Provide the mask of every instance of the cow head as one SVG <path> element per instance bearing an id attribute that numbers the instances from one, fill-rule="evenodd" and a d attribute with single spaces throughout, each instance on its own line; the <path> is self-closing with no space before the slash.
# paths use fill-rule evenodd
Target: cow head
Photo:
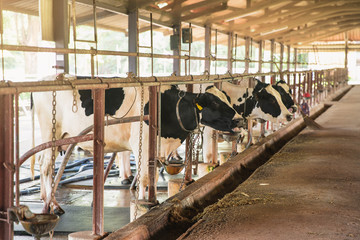
<path id="1" fill-rule="evenodd" d="M 292 92 L 290 88 L 286 83 L 284 80 L 280 80 L 274 85 L 273 86 L 274 89 L 279 92 L 282 101 L 286 107 L 287 108 L 292 110 L 292 113 L 294 113 L 297 111 L 297 107 L 294 102 L 292 98 Z"/>
<path id="2" fill-rule="evenodd" d="M 195 100 L 195 104 L 197 108 L 201 114 L 201 123 L 217 130 L 224 131 L 232 132 L 232 129 L 238 126 L 242 119 L 241 117 L 234 109 L 230 104 L 228 99 L 224 93 L 219 90 L 214 86 L 211 86 L 206 89 L 205 93 L 199 95 Z"/>
<path id="3" fill-rule="evenodd" d="M 292 120 L 292 115 L 282 101 L 279 93 L 269 84 L 263 83 L 257 79 L 256 82 L 257 82 L 253 91 L 253 95 L 256 101 L 256 106 L 254 111 L 257 111 L 257 115 L 259 115 L 262 119 L 274 122 L 283 122 Z"/>

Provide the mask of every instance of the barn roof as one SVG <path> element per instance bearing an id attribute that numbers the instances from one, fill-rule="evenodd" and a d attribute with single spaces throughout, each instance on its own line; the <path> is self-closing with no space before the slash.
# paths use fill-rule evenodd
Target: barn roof
<path id="1" fill-rule="evenodd" d="M 233 32 L 241 36 L 250 36 L 254 41 L 274 39 L 278 42 L 295 47 L 305 46 L 314 42 L 325 41 L 345 41 L 346 37 L 350 41 L 360 41 L 360 0 L 354 0 L 238 0 L 97 0 L 97 26 L 118 31 L 127 32 L 127 13 L 135 7 L 139 7 L 139 16 L 142 20 L 149 21 L 149 12 L 152 12 L 154 24 L 169 27 L 160 29 L 165 32 L 171 33 L 169 28 L 179 22 L 190 23 L 194 26 L 209 26 L 223 33 Z M 35 15 L 39 13 L 38 0 L 3 0 L 3 9 Z M 76 0 L 77 23 L 86 24 L 92 21 L 92 0 Z M 149 30 L 146 22 L 140 21 L 140 31 Z M 194 31 L 194 38 L 202 38 L 203 31 Z M 224 39 L 219 39 L 219 43 L 226 43 Z"/>

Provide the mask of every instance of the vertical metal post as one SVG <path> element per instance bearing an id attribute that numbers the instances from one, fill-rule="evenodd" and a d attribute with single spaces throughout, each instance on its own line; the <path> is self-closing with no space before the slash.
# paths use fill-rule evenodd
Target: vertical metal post
<path id="1" fill-rule="evenodd" d="M 185 182 L 189 182 L 192 181 L 192 149 L 194 148 L 193 143 L 193 139 L 187 137 L 186 142 L 186 147 L 185 156 L 188 157 L 186 166 L 185 167 Z M 193 85 L 189 84 L 186 85 L 188 93 L 189 92 L 193 92 Z"/>
<path id="2" fill-rule="evenodd" d="M 128 15 L 128 46 L 129 52 L 134 53 L 138 53 L 138 12 L 135 8 L 135 10 L 130 11 Z M 136 56 L 130 56 L 128 57 L 129 61 L 129 72 L 136 74 L 134 75 L 138 75 L 138 57 Z"/>
<path id="3" fill-rule="evenodd" d="M 245 74 L 249 72 L 250 56 L 250 37 L 245 37 L 245 67 L 244 72 Z M 250 85 L 250 80 L 249 83 Z"/>
<path id="4" fill-rule="evenodd" d="M 155 203 L 156 201 L 156 191 L 155 187 L 156 187 L 155 181 L 156 171 L 156 157 L 157 141 L 156 134 L 158 129 L 157 122 L 157 115 L 158 117 L 157 108 L 158 105 L 157 100 L 157 87 L 155 86 L 151 86 L 153 87 L 149 87 L 149 150 L 148 148 L 149 154 L 149 166 L 148 164 L 149 175 L 148 198 L 149 202 L 151 202 Z"/>
<path id="5" fill-rule="evenodd" d="M 208 71 L 210 74 L 211 62 L 211 28 L 210 26 L 206 26 L 205 29 L 205 58 L 206 56 L 205 65 L 205 71 Z M 217 144 L 218 135 L 217 131 L 213 130 L 212 133 L 212 163 L 217 163 L 217 155 L 218 151 Z"/>
<path id="6" fill-rule="evenodd" d="M 290 58 L 291 52 L 291 48 L 289 44 L 287 47 L 287 70 L 290 71 L 290 66 L 291 56 Z"/>
<path id="7" fill-rule="evenodd" d="M 13 190 L 14 184 L 13 185 L 14 152 L 14 148 L 13 144 L 14 140 L 13 117 L 14 117 L 13 104 L 13 95 L 0 95 L 0 138 L 0 197 L 0 214 L 2 218 L 7 218 L 7 209 L 13 206 L 13 202 L 14 198 Z M 13 224 L 6 221 L 0 221 L 0 239 L 13 239 Z"/>
<path id="8" fill-rule="evenodd" d="M 155 185 L 156 177 L 156 166 L 157 146 L 157 142 L 158 120 L 158 114 L 157 110 L 158 104 L 158 95 L 156 86 L 151 86 L 153 87 L 149 87 L 149 150 L 148 148 L 149 162 L 148 168 L 149 174 L 148 199 L 149 203 L 150 202 L 156 203 L 156 183 Z M 152 13 L 150 13 L 150 23 L 151 45 L 151 73 L 153 77 L 153 22 Z"/>
<path id="9" fill-rule="evenodd" d="M 211 59 L 211 27 L 209 26 L 205 26 L 205 58 L 206 56 L 205 65 L 205 71 L 208 71 L 210 73 L 211 62 L 210 58 Z"/>
<path id="10" fill-rule="evenodd" d="M 273 38 L 271 41 L 271 51 L 270 55 L 271 53 L 270 59 L 271 63 L 270 64 L 270 72 L 272 73 L 274 69 L 274 60 L 275 46 L 275 42 Z M 269 83 L 273 84 L 274 82 L 274 75 L 271 75 L 271 82 Z"/>
<path id="11" fill-rule="evenodd" d="M 232 55 L 233 51 L 233 32 L 230 32 L 228 35 L 228 48 L 227 59 L 228 57 L 227 63 L 227 67 L 229 72 L 232 73 L 233 71 L 233 53 Z"/>
<path id="12" fill-rule="evenodd" d="M 19 151 L 19 105 L 19 94 L 16 94 L 15 97 L 15 165 L 16 163 L 15 172 L 15 184 L 16 182 L 15 189 L 15 200 L 16 206 L 19 206 L 20 204 L 20 176 Z"/>
<path id="13" fill-rule="evenodd" d="M 104 126 L 105 104 L 105 89 L 93 89 L 94 115 L 94 133 L 93 148 L 94 154 L 93 187 L 93 234 L 95 235 L 104 236 L 104 144 Z M 91 58 L 91 70 L 92 78 L 94 78 L 94 56 L 92 53 Z"/>
<path id="14" fill-rule="evenodd" d="M 53 10 L 54 19 L 53 17 L 54 25 L 54 29 L 55 47 L 58 48 L 63 48 L 67 49 L 68 48 L 69 36 L 68 25 L 66 20 L 69 18 L 68 13 L 69 15 L 68 6 L 68 1 L 66 0 L 56 0 L 58 1 L 53 1 L 53 6 L 54 12 Z M 58 69 L 62 69 L 65 73 L 69 73 L 69 63 L 68 54 L 62 54 L 56 53 L 56 68 Z"/>
<path id="15" fill-rule="evenodd" d="M 296 73 L 297 69 L 297 58 L 298 60 L 297 55 L 297 48 L 294 48 L 294 70 Z"/>
<path id="16" fill-rule="evenodd" d="M 178 48 L 177 50 L 173 50 L 173 55 L 176 56 L 180 56 L 181 54 L 181 24 L 179 23 L 173 27 L 173 34 L 178 36 L 178 41 L 177 46 L 178 44 Z M 177 76 L 180 76 L 181 74 L 181 59 L 179 58 L 174 58 L 173 61 L 173 72 L 175 72 Z"/>
<path id="17" fill-rule="evenodd" d="M 281 73 L 283 70 L 283 65 L 284 51 L 284 46 L 281 42 L 280 45 L 280 66 L 279 68 Z"/>
<path id="18" fill-rule="evenodd" d="M 345 52 L 344 67 L 347 68 L 348 68 L 348 34 L 349 33 L 345 32 Z"/>

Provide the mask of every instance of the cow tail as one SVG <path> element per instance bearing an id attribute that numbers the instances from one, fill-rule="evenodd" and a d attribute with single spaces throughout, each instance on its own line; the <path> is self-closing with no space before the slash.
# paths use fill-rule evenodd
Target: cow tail
<path id="1" fill-rule="evenodd" d="M 33 97 L 32 92 L 30 96 L 31 102 L 31 116 L 32 134 L 32 148 L 36 147 L 35 146 L 35 107 L 33 103 Z M 35 160 L 35 155 L 34 153 L 31 157 L 31 162 L 30 164 L 31 176 L 34 181 L 34 172 Z"/>

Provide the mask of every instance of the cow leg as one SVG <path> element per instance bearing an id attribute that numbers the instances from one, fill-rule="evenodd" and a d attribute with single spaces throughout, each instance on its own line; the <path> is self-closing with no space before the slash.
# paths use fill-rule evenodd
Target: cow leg
<path id="1" fill-rule="evenodd" d="M 204 163 L 211 163 L 213 158 L 213 152 L 212 135 L 212 129 L 208 127 L 205 127 L 203 135 L 203 154 L 204 160 L 203 158 Z"/>
<path id="2" fill-rule="evenodd" d="M 131 184 L 132 181 L 134 177 L 133 178 L 130 166 L 130 151 L 124 151 L 126 152 L 121 152 L 117 154 L 118 165 L 120 170 L 120 176 L 122 179 L 121 183 L 124 184 Z"/>
<path id="3" fill-rule="evenodd" d="M 44 206 L 42 212 L 44 213 L 48 213 L 50 208 L 50 204 L 52 197 L 51 195 L 52 191 L 52 176 L 53 172 L 51 159 L 52 153 L 51 149 L 46 149 L 43 153 L 40 158 L 39 162 L 40 168 L 40 179 L 41 189 L 40 196 L 44 203 Z M 55 152 L 55 157 L 57 157 L 58 153 L 58 151 Z M 53 201 L 57 203 L 54 196 Z"/>

